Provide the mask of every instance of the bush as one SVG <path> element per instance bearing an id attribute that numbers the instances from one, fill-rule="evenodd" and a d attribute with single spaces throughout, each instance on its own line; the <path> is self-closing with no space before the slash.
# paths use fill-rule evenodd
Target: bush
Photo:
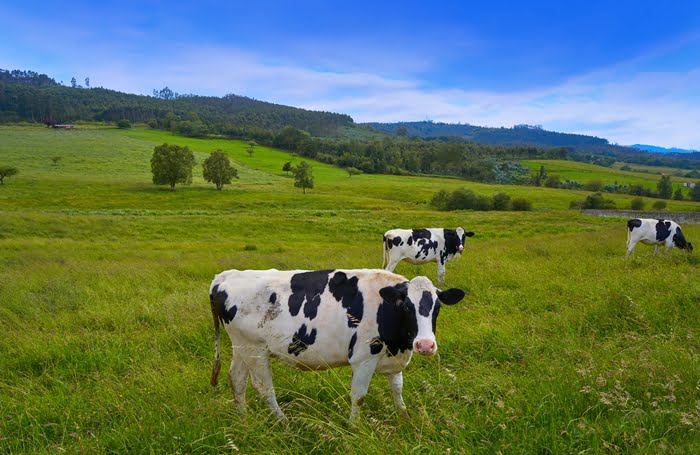
<path id="1" fill-rule="evenodd" d="M 528 211 L 532 210 L 532 205 L 531 201 L 528 200 L 523 198 L 517 198 L 512 200 L 512 210 L 517 211 Z"/>
<path id="2" fill-rule="evenodd" d="M 662 200 L 658 200 L 660 201 L 655 201 L 652 207 L 656 210 L 662 210 L 666 209 L 667 205 L 667 202 Z"/>
<path id="3" fill-rule="evenodd" d="M 511 198 L 508 194 L 500 192 L 493 196 L 493 209 L 501 211 L 507 211 L 511 209 Z"/>
<path id="4" fill-rule="evenodd" d="M 117 127 L 121 129 L 128 129 L 132 127 L 131 122 L 127 119 L 122 119 L 117 122 Z"/>
<path id="5" fill-rule="evenodd" d="M 582 209 L 612 209 L 616 208 L 615 202 L 609 199 L 604 198 L 601 192 L 597 192 L 588 196 L 587 196 L 582 205 Z"/>
<path id="6" fill-rule="evenodd" d="M 633 198 L 630 202 L 630 209 L 632 210 L 639 211 L 644 209 L 645 203 L 643 199 L 639 197 L 635 198 Z"/>
<path id="7" fill-rule="evenodd" d="M 430 201 L 430 205 L 434 208 L 441 211 L 445 211 L 449 210 L 448 206 L 450 197 L 450 194 L 445 190 L 441 190 L 434 194 Z"/>
<path id="8" fill-rule="evenodd" d="M 603 183 L 599 180 L 592 180 L 584 184 L 583 188 L 588 191 L 592 191 L 597 192 L 601 191 L 603 187 Z"/>

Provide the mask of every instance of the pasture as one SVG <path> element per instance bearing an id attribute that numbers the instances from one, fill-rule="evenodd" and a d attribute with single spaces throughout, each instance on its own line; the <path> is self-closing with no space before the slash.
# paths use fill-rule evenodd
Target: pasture
<path id="1" fill-rule="evenodd" d="M 625 219 L 587 217 L 566 209 L 571 200 L 583 200 L 587 192 L 478 184 L 451 179 L 370 175 L 349 177 L 343 170 L 314 162 L 315 188 L 303 195 L 281 169 L 285 161 L 300 161 L 288 153 L 259 146 L 251 158 L 243 142 L 179 138 L 159 131 L 90 128 L 62 131 L 23 127 L 0 127 L 0 162 L 21 169 L 0 187 L 0 423 L 0 452 L 311 453 L 557 453 L 606 452 L 691 453 L 700 451 L 700 258 L 677 251 L 652 258 L 652 247 L 637 246 L 636 257 L 625 260 Z M 411 418 L 397 416 L 385 379 L 374 377 L 358 423 L 348 424 L 350 371 L 299 372 L 273 362 L 275 389 L 289 422 L 278 422 L 252 388 L 248 388 L 248 415 L 237 415 L 223 374 L 218 388 L 208 385 L 213 354 L 213 331 L 207 291 L 214 274 L 226 269 L 293 269 L 366 268 L 382 266 L 382 233 L 393 227 L 460 227 L 476 232 L 467 240 L 463 257 L 446 265 L 446 287 L 459 287 L 469 292 L 463 303 L 442 309 L 437 325 L 438 354 L 432 358 L 414 358 L 404 373 L 404 396 Z M 240 178 L 220 191 L 202 180 L 199 164 L 191 186 L 178 185 L 176 192 L 151 184 L 150 159 L 154 146 L 165 142 L 191 146 L 199 163 L 218 147 L 234 159 Z M 434 192 L 462 187 L 484 194 L 504 193 L 533 200 L 533 212 L 436 212 L 426 204 Z M 436 283 L 436 264 L 417 266 L 401 263 L 395 271 L 409 278 L 424 274 Z M 669 201 L 668 210 L 700 211 L 700 203 Z M 700 224 L 682 226 L 686 237 L 700 247 Z M 625 208 L 631 196 L 609 195 Z M 222 349 L 222 364 L 230 362 L 230 349 Z M 50 157 L 63 157 L 55 167 Z"/>

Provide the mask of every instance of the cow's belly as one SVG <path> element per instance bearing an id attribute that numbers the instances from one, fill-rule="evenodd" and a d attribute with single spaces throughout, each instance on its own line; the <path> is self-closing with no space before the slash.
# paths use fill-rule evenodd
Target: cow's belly
<path id="1" fill-rule="evenodd" d="M 427 263 L 432 262 L 436 262 L 436 257 L 431 255 L 425 256 L 421 255 L 418 257 L 408 257 L 404 258 L 405 261 L 415 265 L 418 265 Z"/>
<path id="2" fill-rule="evenodd" d="M 664 240 L 658 241 L 654 239 L 655 240 L 647 239 L 643 239 L 642 238 L 641 243 L 648 245 L 657 245 L 662 244 L 666 241 Z"/>

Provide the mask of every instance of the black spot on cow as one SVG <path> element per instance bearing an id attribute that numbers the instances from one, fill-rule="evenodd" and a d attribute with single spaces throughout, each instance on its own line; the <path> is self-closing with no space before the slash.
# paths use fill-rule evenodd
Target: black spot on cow
<path id="1" fill-rule="evenodd" d="M 316 329 L 312 329 L 311 332 L 307 333 L 307 327 L 304 323 L 297 332 L 293 335 L 292 340 L 288 347 L 288 353 L 297 356 L 304 351 L 311 345 L 315 342 L 316 334 L 317 333 Z"/>
<path id="2" fill-rule="evenodd" d="M 445 248 L 442 254 L 448 255 L 451 254 L 453 255 L 459 253 L 459 246 L 463 244 L 462 241 L 456 231 L 457 230 L 444 229 Z"/>
<path id="3" fill-rule="evenodd" d="M 663 241 L 669 237 L 671 233 L 670 229 L 671 223 L 668 221 L 664 222 L 664 220 L 658 220 L 658 223 L 656 225 L 656 241 Z"/>
<path id="4" fill-rule="evenodd" d="M 219 286 L 218 284 L 213 287 L 210 296 L 210 301 L 212 308 L 224 323 L 228 323 L 233 320 L 237 312 L 237 307 L 235 304 L 227 310 L 225 305 L 228 298 L 228 293 L 224 290 L 219 290 Z"/>
<path id="5" fill-rule="evenodd" d="M 374 337 L 370 342 L 370 351 L 373 356 L 382 352 L 384 347 L 384 344 L 379 337 Z"/>
<path id="6" fill-rule="evenodd" d="M 417 252 L 414 259 L 417 259 L 422 256 L 425 258 L 430 255 L 431 248 L 435 254 L 437 251 L 438 244 L 437 240 L 433 241 L 431 240 L 432 234 L 428 229 L 413 229 L 411 237 L 416 244 Z"/>
<path id="7" fill-rule="evenodd" d="M 402 238 L 399 236 L 395 237 L 391 240 L 393 246 L 398 246 L 402 244 Z"/>
<path id="8" fill-rule="evenodd" d="M 379 335 L 379 340 L 385 345 L 391 356 L 397 355 L 399 351 L 411 350 L 414 340 L 417 335 L 418 327 L 415 312 L 415 306 L 407 296 L 407 287 L 406 282 L 392 287 L 385 287 L 379 291 L 384 301 L 378 306 L 377 319 Z M 380 352 L 375 349 L 371 348 L 373 354 Z"/>
<path id="9" fill-rule="evenodd" d="M 437 334 L 436 329 L 437 316 L 438 317 L 441 306 L 441 304 L 439 300 L 437 300 L 433 309 L 432 320 L 432 329 L 433 333 L 436 337 Z"/>
<path id="10" fill-rule="evenodd" d="M 316 317 L 321 298 L 321 295 L 324 291 L 328 282 L 328 278 L 332 270 L 323 270 L 319 271 L 304 272 L 293 275 L 290 281 L 291 290 L 291 294 L 288 300 L 289 311 L 292 316 L 296 316 L 304 304 L 304 316 L 311 320 Z"/>
<path id="11" fill-rule="evenodd" d="M 270 296 L 269 299 L 269 303 L 271 304 L 275 304 L 276 302 L 277 297 L 276 293 L 273 292 Z"/>
<path id="12" fill-rule="evenodd" d="M 348 359 L 351 359 L 353 355 L 354 351 L 354 347 L 356 343 L 357 339 L 357 333 L 355 332 L 352 336 L 349 344 L 348 353 Z"/>
<path id="13" fill-rule="evenodd" d="M 431 310 L 433 306 L 433 299 L 432 294 L 428 291 L 423 291 L 419 304 L 419 314 L 425 317 L 429 316 Z"/>
<path id="14" fill-rule="evenodd" d="M 329 282 L 329 289 L 337 301 L 341 302 L 342 307 L 347 311 L 348 327 L 357 327 L 363 316 L 363 295 L 359 290 L 357 285 L 358 281 L 357 277 L 348 278 L 345 273 L 340 271 L 335 273 Z"/>
<path id="15" fill-rule="evenodd" d="M 407 240 L 407 243 L 410 247 L 413 243 L 413 237 L 409 237 Z"/>
<path id="16" fill-rule="evenodd" d="M 685 249 L 692 253 L 693 249 L 693 246 L 691 242 L 687 242 L 681 230 L 680 226 L 676 228 L 676 231 L 673 237 L 673 241 L 676 247 L 680 249 Z"/>
<path id="17" fill-rule="evenodd" d="M 630 219 L 627 223 L 628 228 L 630 232 L 635 228 L 638 228 L 642 225 L 642 221 L 639 219 Z"/>

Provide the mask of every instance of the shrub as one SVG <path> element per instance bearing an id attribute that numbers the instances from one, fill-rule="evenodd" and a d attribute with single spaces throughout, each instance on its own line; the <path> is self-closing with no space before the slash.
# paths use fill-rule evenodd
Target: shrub
<path id="1" fill-rule="evenodd" d="M 532 205 L 531 201 L 528 200 L 523 198 L 517 198 L 512 200 L 512 210 L 517 211 L 528 211 L 532 210 Z"/>
<path id="2" fill-rule="evenodd" d="M 644 209 L 645 203 L 643 199 L 639 197 L 635 198 L 633 198 L 630 202 L 630 209 L 638 211 Z"/>
<path id="3" fill-rule="evenodd" d="M 117 122 L 117 127 L 121 129 L 128 129 L 132 127 L 131 122 L 127 119 L 122 119 Z"/>
<path id="4" fill-rule="evenodd" d="M 493 210 L 505 211 L 510 210 L 511 206 L 511 198 L 508 194 L 500 192 L 493 196 Z"/>
<path id="5" fill-rule="evenodd" d="M 616 208 L 615 202 L 609 199 L 604 198 L 601 192 L 596 192 L 586 197 L 582 205 L 582 209 L 612 209 Z"/>
<path id="6" fill-rule="evenodd" d="M 583 188 L 588 191 L 592 191 L 597 192 L 601 191 L 603 187 L 603 183 L 599 180 L 592 180 L 584 184 Z"/>
<path id="7" fill-rule="evenodd" d="M 666 209 L 667 205 L 667 202 L 662 200 L 658 200 L 660 201 L 655 201 L 652 207 L 656 210 L 662 210 Z"/>
<path id="8" fill-rule="evenodd" d="M 449 210 L 448 206 L 450 197 L 450 194 L 445 190 L 441 190 L 434 194 L 430 201 L 430 205 L 436 209 L 441 211 L 445 211 Z"/>

